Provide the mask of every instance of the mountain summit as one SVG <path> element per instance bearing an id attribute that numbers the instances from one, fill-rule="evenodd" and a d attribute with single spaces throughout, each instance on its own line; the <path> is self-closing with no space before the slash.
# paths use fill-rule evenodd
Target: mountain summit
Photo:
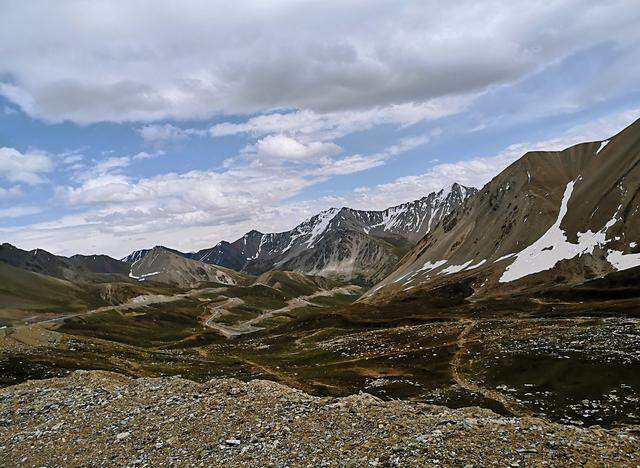
<path id="1" fill-rule="evenodd" d="M 640 119 L 609 140 L 579 144 L 558 152 L 530 152 L 504 170 L 489 183 L 468 203 L 458 206 L 422 239 L 404 258 L 393 273 L 368 293 L 383 300 L 395 296 L 411 295 L 419 290 L 466 279 L 473 280 L 473 298 L 552 288 L 559 285 L 575 286 L 613 272 L 640 266 Z"/>

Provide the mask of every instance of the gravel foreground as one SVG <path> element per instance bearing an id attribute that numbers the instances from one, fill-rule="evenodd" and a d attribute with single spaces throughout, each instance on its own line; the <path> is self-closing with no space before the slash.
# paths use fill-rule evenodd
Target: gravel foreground
<path id="1" fill-rule="evenodd" d="M 536 418 L 505 418 L 485 409 L 471 408 L 455 410 L 437 406 L 401 401 L 383 401 L 366 394 L 340 398 L 317 398 L 273 382 L 256 380 L 246 383 L 233 379 L 218 379 L 202 384 L 176 378 L 130 379 L 118 374 L 96 371 L 78 371 L 65 378 L 28 382 L 0 390 L 0 466 L 251 466 L 454 466 L 640 466 L 640 442 L 635 435 L 622 430 L 587 429 L 555 424 Z"/>

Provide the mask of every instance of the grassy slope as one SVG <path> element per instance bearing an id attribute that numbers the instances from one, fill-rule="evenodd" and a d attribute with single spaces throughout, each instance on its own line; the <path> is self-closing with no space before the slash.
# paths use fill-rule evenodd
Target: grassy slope
<path id="1" fill-rule="evenodd" d="M 86 309 L 90 307 L 102 305 L 100 296 L 86 289 L 67 281 L 16 268 L 5 263 L 0 263 L 0 308 L 9 309 L 28 310 L 45 312 L 72 312 Z"/>

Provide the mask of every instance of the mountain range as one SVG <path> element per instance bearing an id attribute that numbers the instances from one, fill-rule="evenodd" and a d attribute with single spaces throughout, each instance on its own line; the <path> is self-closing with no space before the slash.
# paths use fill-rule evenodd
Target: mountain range
<path id="1" fill-rule="evenodd" d="M 447 190 L 432 193 L 420 199 L 379 211 L 364 211 L 344 207 L 325 210 L 303 222 L 289 231 L 266 234 L 253 230 L 234 242 L 223 241 L 210 248 L 191 253 L 183 253 L 173 250 L 177 255 L 208 264 L 217 265 L 252 275 L 257 275 L 274 270 L 296 271 L 307 274 L 338 278 L 342 280 L 369 283 L 383 279 L 393 268 L 399 259 L 434 226 L 459 205 L 478 191 L 474 188 L 465 187 L 456 183 Z M 135 251 L 122 260 L 133 265 L 150 253 L 149 249 Z"/>
<path id="2" fill-rule="evenodd" d="M 18 271 L 31 272 L 22 281 L 35 284 L 42 278 L 56 278 L 45 285 L 72 291 L 76 284 L 100 284 L 100 296 L 128 296 L 137 291 L 131 284 L 168 284 L 187 289 L 206 283 L 233 285 L 248 284 L 267 271 L 288 271 L 374 286 L 360 300 L 373 305 L 428 295 L 447 287 L 458 290 L 467 301 L 543 292 L 563 287 L 582 287 L 615 272 L 630 271 L 633 276 L 640 268 L 640 119 L 608 140 L 581 143 L 561 151 L 538 151 L 525 154 L 479 190 L 457 184 L 417 200 L 379 211 L 333 208 L 319 213 L 288 231 L 267 234 L 253 230 L 233 242 L 223 241 L 210 248 L 188 254 L 161 246 L 133 252 L 120 261 L 104 255 L 61 257 L 39 249 L 25 251 L 8 244 L 0 245 L 0 260 L 6 280 Z"/>

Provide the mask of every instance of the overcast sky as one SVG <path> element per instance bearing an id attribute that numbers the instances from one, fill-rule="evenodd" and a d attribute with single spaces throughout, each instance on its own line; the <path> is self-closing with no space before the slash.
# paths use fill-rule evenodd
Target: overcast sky
<path id="1" fill-rule="evenodd" d="M 0 239 L 26 249 L 43 248 L 58 254 L 105 253 L 120 257 L 135 249 L 161 244 L 187 251 L 210 247 L 222 239 L 233 240 L 252 228 L 265 232 L 287 230 L 318 211 L 334 206 L 378 209 L 421 197 L 456 182 L 479 187 L 529 149 L 560 149 L 577 142 L 606 139 L 640 116 L 640 3 L 636 0 L 455 1 L 220 1 L 0 1 Z"/>

